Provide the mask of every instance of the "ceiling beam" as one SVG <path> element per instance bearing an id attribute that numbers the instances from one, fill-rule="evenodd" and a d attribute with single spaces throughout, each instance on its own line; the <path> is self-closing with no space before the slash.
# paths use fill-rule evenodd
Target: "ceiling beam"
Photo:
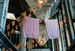
<path id="1" fill-rule="evenodd" d="M 14 13 L 16 17 L 17 17 L 21 15 L 21 13 L 25 12 L 25 11 L 29 12 L 27 10 L 30 8 L 27 2 L 25 1 L 27 0 L 10 0 L 9 5 L 9 7 L 8 12 L 13 13 Z M 32 11 L 31 15 L 32 13 L 32 17 L 35 17 L 36 19 L 36 17 L 33 13 Z M 18 16 L 16 16 L 16 15 L 17 15 Z"/>

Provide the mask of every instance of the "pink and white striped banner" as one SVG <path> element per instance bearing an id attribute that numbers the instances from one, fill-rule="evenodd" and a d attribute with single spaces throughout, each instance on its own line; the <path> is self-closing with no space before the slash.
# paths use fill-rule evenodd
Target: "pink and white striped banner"
<path id="1" fill-rule="evenodd" d="M 46 23 L 46 27 L 48 34 L 49 39 L 53 39 L 60 38 L 60 35 L 58 23 L 57 19 L 52 19 L 54 20 L 46 20 L 45 23 Z"/>
<path id="2" fill-rule="evenodd" d="M 39 19 L 32 18 L 26 17 L 27 21 L 28 22 L 24 23 L 24 36 L 26 36 L 26 38 L 31 38 L 38 39 L 39 31 Z"/>

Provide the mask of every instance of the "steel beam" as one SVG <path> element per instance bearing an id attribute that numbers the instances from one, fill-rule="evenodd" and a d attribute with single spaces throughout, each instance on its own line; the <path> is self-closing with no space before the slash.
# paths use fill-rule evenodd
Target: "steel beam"
<path id="1" fill-rule="evenodd" d="M 65 5 L 64 4 L 66 11 L 65 9 L 66 13 L 69 23 L 71 31 L 73 41 L 75 38 L 74 31 L 72 26 L 72 22 L 71 17 L 69 11 L 68 3 L 67 2 L 68 0 L 63 1 L 66 3 L 64 3 Z"/>
<path id="2" fill-rule="evenodd" d="M 60 4 L 60 0 L 55 0 L 57 1 L 53 3 L 53 7 L 51 7 L 51 16 L 54 15 L 54 14 L 58 8 L 59 4 Z"/>

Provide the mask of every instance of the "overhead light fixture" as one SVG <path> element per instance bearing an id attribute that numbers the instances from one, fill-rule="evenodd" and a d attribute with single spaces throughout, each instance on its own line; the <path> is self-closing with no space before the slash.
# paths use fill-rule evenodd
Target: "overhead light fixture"
<path id="1" fill-rule="evenodd" d="M 17 20 L 13 13 L 8 13 L 7 15 L 7 19 L 16 20 Z"/>
<path id="2" fill-rule="evenodd" d="M 38 3 L 42 4 L 43 2 L 43 0 L 38 0 Z"/>

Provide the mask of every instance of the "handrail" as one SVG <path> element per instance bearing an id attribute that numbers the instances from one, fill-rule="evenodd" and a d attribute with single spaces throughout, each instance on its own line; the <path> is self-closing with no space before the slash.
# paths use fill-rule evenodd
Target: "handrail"
<path id="1" fill-rule="evenodd" d="M 6 45 L 12 49 L 12 50 L 17 51 L 16 47 L 15 47 L 11 41 L 5 36 L 3 32 L 0 31 L 0 37 L 1 39 Z"/>

